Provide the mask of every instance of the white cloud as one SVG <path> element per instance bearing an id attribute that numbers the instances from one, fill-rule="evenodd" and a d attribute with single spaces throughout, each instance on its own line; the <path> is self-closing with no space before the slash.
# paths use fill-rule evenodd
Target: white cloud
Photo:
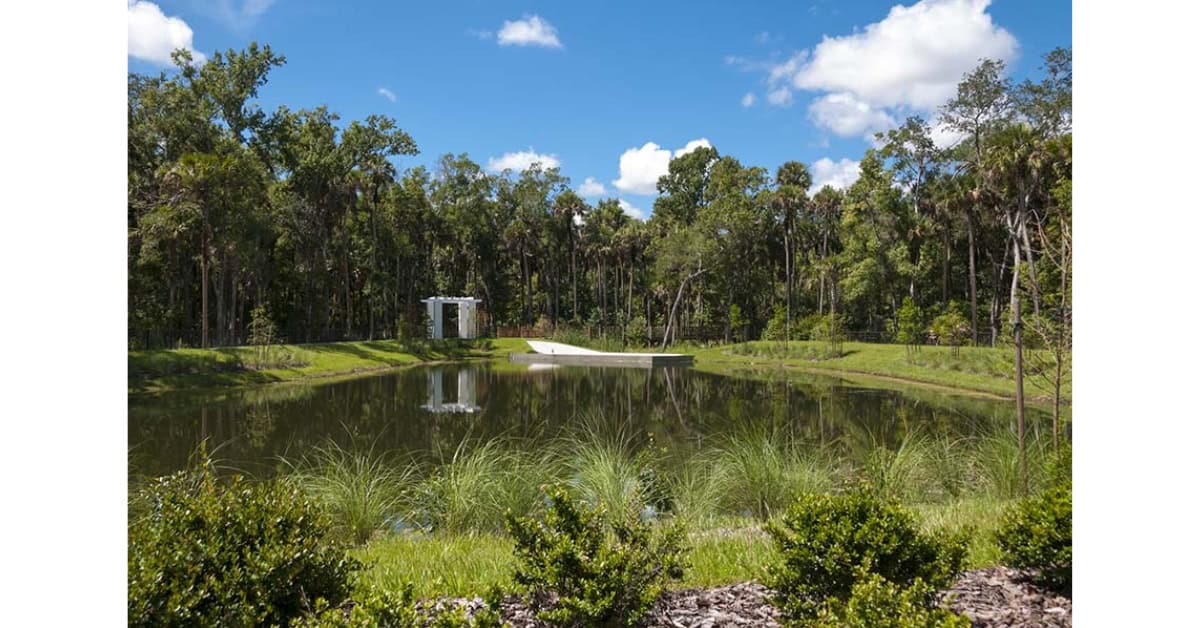
<path id="1" fill-rule="evenodd" d="M 128 27 L 128 56 L 167 66 L 172 65 L 171 54 L 174 50 L 182 48 L 191 51 L 194 63 L 199 64 L 204 62 L 207 57 L 193 48 L 193 31 L 184 20 L 178 17 L 167 17 L 155 3 L 138 0 L 133 0 L 128 3 L 127 11 Z"/>
<path id="2" fill-rule="evenodd" d="M 558 38 L 556 28 L 548 22 L 536 15 L 532 15 L 520 20 L 512 21 L 505 21 L 502 27 L 497 34 L 497 40 L 500 45 L 511 45 L 526 46 L 530 45 L 561 49 L 562 45 Z"/>
<path id="3" fill-rule="evenodd" d="M 557 156 L 552 154 L 540 154 L 531 149 L 524 151 L 506 153 L 498 158 L 489 158 L 486 168 L 491 172 L 499 173 L 505 170 L 511 170 L 515 172 L 520 172 L 525 170 L 535 163 L 540 163 L 543 169 L 547 169 L 560 167 L 561 163 Z"/>
<path id="4" fill-rule="evenodd" d="M 814 193 L 826 185 L 830 186 L 836 189 L 846 189 L 859 178 L 859 162 L 845 158 L 835 162 L 828 158 L 821 158 L 812 164 L 813 183 L 810 192 Z"/>
<path id="5" fill-rule="evenodd" d="M 981 57 L 1008 60 L 1015 56 L 1019 45 L 1013 35 L 995 24 L 987 11 L 991 0 L 923 0 L 911 6 L 895 5 L 882 21 L 868 25 L 863 30 L 840 37 L 827 37 L 813 49 L 810 60 L 792 74 L 793 86 L 803 89 L 848 93 L 874 106 L 904 105 L 931 111 L 952 96 L 962 75 L 976 66 Z"/>
<path id="6" fill-rule="evenodd" d="M 673 152 L 668 149 L 662 148 L 654 142 L 648 142 L 639 148 L 630 148 L 623 152 L 619 159 L 619 178 L 611 182 L 621 192 L 645 195 L 652 195 L 657 193 L 656 185 L 659 178 L 668 172 L 670 160 L 691 152 L 700 147 L 711 147 L 711 143 L 705 138 L 688 141 L 684 147 Z"/>
<path id="7" fill-rule="evenodd" d="M 391 102 L 395 103 L 397 100 L 395 93 L 388 89 L 383 87 L 379 87 L 376 92 L 391 101 Z"/>
<path id="8" fill-rule="evenodd" d="M 786 86 L 782 86 L 768 92 L 767 97 L 767 102 L 773 106 L 786 107 L 792 105 L 793 99 L 791 90 Z"/>
<path id="9" fill-rule="evenodd" d="M 711 144 L 708 139 L 703 137 L 698 139 L 687 142 L 684 147 L 675 151 L 674 157 L 679 157 L 687 154 L 701 147 L 712 148 Z"/>
<path id="10" fill-rule="evenodd" d="M 642 209 L 635 206 L 623 199 L 618 199 L 618 204 L 625 214 L 634 219 L 643 221 L 646 220 L 647 216 L 646 212 Z"/>
<path id="11" fill-rule="evenodd" d="M 844 137 L 863 135 L 872 132 L 889 128 L 895 125 L 894 119 L 885 112 L 857 99 L 852 94 L 842 93 L 832 93 L 815 100 L 809 107 L 810 118 L 818 125 Z"/>
<path id="12" fill-rule="evenodd" d="M 756 98 L 753 93 L 747 92 L 742 98 L 740 102 L 742 107 L 750 107 L 754 105 Z"/>
<path id="13" fill-rule="evenodd" d="M 936 108 L 954 95 L 959 80 L 985 57 L 1007 61 L 1017 56 L 1018 42 L 1010 32 L 994 23 L 987 11 L 992 0 L 921 0 L 910 6 L 894 5 L 885 18 L 844 36 L 826 37 L 811 50 L 801 50 L 783 62 L 772 64 L 766 71 L 770 90 L 769 103 L 789 104 L 791 94 L 780 91 L 784 88 L 817 92 L 821 95 L 810 105 L 809 115 L 814 122 L 843 136 L 865 135 L 869 141 L 874 132 L 888 129 L 905 116 L 916 112 L 931 117 Z"/>
<path id="14" fill-rule="evenodd" d="M 940 149 L 945 149 L 954 146 L 967 137 L 967 135 L 951 128 L 940 121 L 931 125 L 930 136 L 935 146 Z"/>
<path id="15" fill-rule="evenodd" d="M 579 194 L 585 197 L 597 197 L 608 193 L 602 182 L 597 181 L 592 177 L 586 177 L 583 183 L 579 186 L 578 190 Z"/>
<path id="16" fill-rule="evenodd" d="M 240 4 L 233 0 L 220 0 L 211 5 L 221 19 L 231 26 L 238 29 L 246 29 L 254 25 L 261 16 L 273 5 L 275 0 L 243 0 Z"/>
<path id="17" fill-rule="evenodd" d="M 484 41 L 493 39 L 493 32 L 489 30 L 484 30 L 469 28 L 466 32 L 470 35 L 478 39 Z"/>

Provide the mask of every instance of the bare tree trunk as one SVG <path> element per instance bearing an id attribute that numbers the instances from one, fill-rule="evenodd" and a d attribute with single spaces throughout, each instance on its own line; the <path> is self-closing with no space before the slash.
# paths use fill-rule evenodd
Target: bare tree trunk
<path id="1" fill-rule="evenodd" d="M 201 309 L 201 348 L 208 348 L 209 344 L 208 323 L 208 292 L 209 250 L 209 237 L 207 224 L 202 228 L 201 275 L 201 286 L 202 290 Z"/>
<path id="2" fill-rule="evenodd" d="M 674 301 L 668 316 L 667 326 L 664 332 L 664 337 L 661 350 L 665 351 L 670 334 L 675 326 L 674 324 L 678 308 L 686 286 L 691 280 L 707 271 L 701 267 L 695 272 L 687 276 L 681 282 Z"/>
<path id="3" fill-rule="evenodd" d="M 977 345 L 979 340 L 977 325 L 977 296 L 976 273 L 976 258 L 973 215 L 968 214 L 967 222 L 968 232 L 968 261 L 969 283 L 971 318 L 972 340 L 972 345 Z M 993 336 L 991 344 L 995 346 L 995 334 L 993 329 Z"/>
<path id="4" fill-rule="evenodd" d="M 1012 238 L 1013 249 L 1014 269 L 1010 295 L 1010 302 L 1014 342 L 1017 423 L 1020 475 L 1023 496 L 1028 494 L 1028 480 L 1025 441 L 1025 422 L 1023 380 L 1023 360 L 1022 327 L 1019 288 L 1019 273 L 1016 268 L 1020 263 L 1021 246 L 1018 238 Z M 1014 232 L 1018 225 L 1013 224 Z"/>

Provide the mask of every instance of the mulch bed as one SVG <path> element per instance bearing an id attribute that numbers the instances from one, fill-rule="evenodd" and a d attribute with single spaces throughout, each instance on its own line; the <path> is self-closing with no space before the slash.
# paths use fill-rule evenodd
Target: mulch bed
<path id="1" fill-rule="evenodd" d="M 1071 599 L 1033 584 L 1025 572 L 1001 567 L 964 572 L 951 589 L 940 594 L 944 605 L 971 618 L 973 628 L 1014 627 L 1071 627 Z M 779 612 L 770 602 L 771 590 L 759 583 L 749 582 L 712 588 L 669 591 L 661 596 L 645 619 L 644 626 L 669 628 L 778 627 Z M 518 628 L 539 628 L 544 625 L 536 619 L 534 612 L 513 597 L 504 603 L 503 615 L 505 624 Z M 448 604 L 464 608 L 469 616 L 483 608 L 482 599 L 443 599 L 430 605 L 439 607 Z"/>

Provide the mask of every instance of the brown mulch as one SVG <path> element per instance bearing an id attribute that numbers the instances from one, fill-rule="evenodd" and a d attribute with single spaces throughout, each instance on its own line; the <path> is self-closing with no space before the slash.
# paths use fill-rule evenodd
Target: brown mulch
<path id="1" fill-rule="evenodd" d="M 1026 572 L 1002 567 L 965 572 L 949 590 L 942 593 L 944 603 L 953 610 L 967 615 L 971 618 L 973 628 L 1010 627 L 1069 627 L 1072 623 L 1072 600 L 1068 597 L 1045 589 L 1031 582 Z"/>
<path id="2" fill-rule="evenodd" d="M 974 628 L 1071 627 L 1071 599 L 1033 584 L 1025 572 L 1001 567 L 964 572 L 951 589 L 941 593 L 942 602 L 953 611 L 968 615 Z M 755 581 L 712 588 L 691 589 L 665 592 L 645 618 L 644 625 L 653 628 L 779 627 L 779 612 L 770 602 L 771 590 Z M 545 625 L 537 620 L 534 612 L 514 597 L 506 599 L 502 613 L 505 625 L 517 628 L 539 628 Z M 481 598 L 456 598 L 424 603 L 426 611 L 448 604 L 463 608 L 469 616 L 485 607 Z"/>

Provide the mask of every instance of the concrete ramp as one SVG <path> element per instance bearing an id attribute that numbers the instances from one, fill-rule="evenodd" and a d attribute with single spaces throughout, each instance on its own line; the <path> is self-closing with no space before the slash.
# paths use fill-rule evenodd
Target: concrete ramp
<path id="1" fill-rule="evenodd" d="M 535 353 L 514 353 L 509 356 L 511 362 L 531 364 L 554 364 L 596 366 L 628 366 L 647 367 L 670 366 L 689 366 L 693 364 L 693 356 L 684 354 L 613 352 L 603 352 L 556 342 L 527 340 L 527 343 Z"/>

